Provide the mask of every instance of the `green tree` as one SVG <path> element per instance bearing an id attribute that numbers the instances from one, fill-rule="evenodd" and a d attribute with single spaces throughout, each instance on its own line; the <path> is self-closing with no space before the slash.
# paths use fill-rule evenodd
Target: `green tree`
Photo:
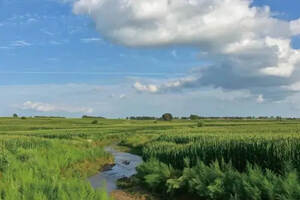
<path id="1" fill-rule="evenodd" d="M 191 114 L 190 117 L 191 120 L 196 120 L 200 118 L 198 115 Z"/>
<path id="2" fill-rule="evenodd" d="M 162 115 L 162 119 L 166 121 L 170 121 L 174 118 L 173 117 L 171 113 L 166 113 Z"/>

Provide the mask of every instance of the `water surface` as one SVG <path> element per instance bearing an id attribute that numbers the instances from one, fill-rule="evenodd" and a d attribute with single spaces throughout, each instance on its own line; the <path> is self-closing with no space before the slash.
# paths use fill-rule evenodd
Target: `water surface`
<path id="1" fill-rule="evenodd" d="M 106 147 L 105 150 L 109 153 L 111 153 L 114 157 L 115 162 L 115 166 L 111 169 L 106 171 L 100 172 L 97 174 L 89 178 L 89 182 L 90 182 L 93 188 L 106 188 L 107 192 L 111 192 L 114 190 L 118 189 L 116 183 L 118 179 L 126 177 L 131 177 L 131 176 L 136 174 L 136 168 L 141 162 L 142 164 L 142 158 L 139 156 L 133 154 L 121 152 L 119 152 L 115 150 L 111 147 Z"/>

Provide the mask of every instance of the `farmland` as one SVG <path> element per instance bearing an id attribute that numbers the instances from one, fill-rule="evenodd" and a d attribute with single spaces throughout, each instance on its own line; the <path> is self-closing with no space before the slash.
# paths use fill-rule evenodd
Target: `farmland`
<path id="1" fill-rule="evenodd" d="M 143 185 L 145 190 L 154 194 L 160 194 L 162 199 L 173 199 L 177 196 L 184 196 L 189 199 L 300 199 L 300 183 L 299 179 L 300 153 L 300 120 L 252 119 L 201 119 L 201 127 L 198 120 L 184 120 L 162 121 L 158 120 L 88 119 L 40 118 L 0 118 L 0 145 L 1 149 L 0 160 L 0 199 L 111 199 L 102 189 L 94 190 L 85 179 L 96 173 L 106 164 L 112 162 L 112 157 L 104 151 L 104 147 L 114 145 L 122 146 L 143 157 L 145 162 L 137 169 L 138 173 L 131 181 L 131 188 Z"/>

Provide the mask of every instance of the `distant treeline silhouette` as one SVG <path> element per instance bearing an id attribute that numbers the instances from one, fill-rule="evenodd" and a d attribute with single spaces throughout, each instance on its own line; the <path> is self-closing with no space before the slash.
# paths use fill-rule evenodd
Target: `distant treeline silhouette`
<path id="1" fill-rule="evenodd" d="M 165 113 L 167 114 L 162 115 L 162 117 L 144 116 L 134 116 L 128 117 L 125 119 L 132 120 L 160 120 L 167 119 L 163 116 L 170 116 L 171 120 L 174 119 L 191 120 L 210 119 L 220 119 L 237 120 L 241 120 L 261 119 L 280 120 L 284 119 L 295 120 L 299 118 L 292 118 L 294 117 L 286 118 L 279 116 L 257 116 L 259 117 L 253 116 L 249 116 L 245 117 L 235 116 L 215 117 L 201 116 L 193 114 L 187 117 L 171 117 L 173 116 L 169 113 Z"/>
<path id="2" fill-rule="evenodd" d="M 105 119 L 104 117 L 98 116 L 92 116 L 84 115 L 82 116 L 83 120 L 85 118 L 92 118 Z"/>

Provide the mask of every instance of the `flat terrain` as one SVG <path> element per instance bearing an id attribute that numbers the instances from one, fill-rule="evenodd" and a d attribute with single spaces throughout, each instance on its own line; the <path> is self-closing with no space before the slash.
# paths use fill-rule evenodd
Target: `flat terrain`
<path id="1" fill-rule="evenodd" d="M 102 191 L 93 189 L 85 178 L 98 172 L 105 164 L 113 162 L 112 156 L 103 151 L 104 146 L 119 144 L 120 147 L 143 156 L 145 162 L 138 170 L 137 176 L 133 178 L 124 190 L 131 193 L 122 195 L 121 191 L 114 194 L 117 199 L 129 199 L 141 190 L 160 195 L 162 199 L 173 199 L 177 196 L 184 196 L 197 199 L 300 199 L 299 193 L 300 189 L 299 173 L 300 159 L 300 120 L 252 119 L 219 119 L 215 120 L 211 119 L 193 120 L 175 120 L 168 122 L 157 120 L 117 120 L 88 118 L 84 119 L 42 118 L 0 118 L 0 199 L 54 199 L 111 199 Z M 260 176 L 260 180 L 254 180 L 253 175 Z M 143 188 L 135 189 L 143 184 Z M 258 184 L 263 180 L 265 184 Z M 137 199 L 145 199 L 145 196 Z"/>

